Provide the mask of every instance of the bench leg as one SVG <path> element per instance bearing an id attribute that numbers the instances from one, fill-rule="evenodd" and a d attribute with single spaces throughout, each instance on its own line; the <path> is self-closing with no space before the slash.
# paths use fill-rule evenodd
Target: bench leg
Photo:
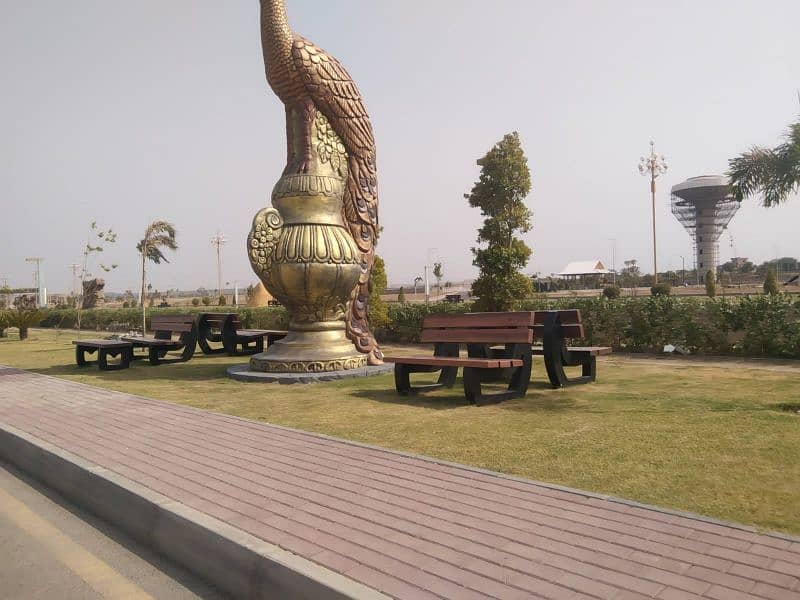
<path id="1" fill-rule="evenodd" d="M 400 363 L 395 363 L 394 373 L 396 389 L 401 395 L 416 394 L 420 392 L 444 387 L 449 388 L 454 385 L 457 375 L 458 367 L 444 367 L 440 368 L 411 365 L 407 365 Z M 437 383 L 419 386 L 412 386 L 410 382 L 410 373 L 431 373 L 441 370 Z"/>
<path id="2" fill-rule="evenodd" d="M 93 349 L 76 346 L 75 354 L 77 366 L 82 367 L 86 366 L 89 364 L 85 357 L 85 353 L 93 354 L 96 351 Z"/>
<path id="3" fill-rule="evenodd" d="M 98 355 L 98 365 L 100 370 L 112 371 L 125 369 L 129 368 L 132 357 L 132 348 L 123 348 L 118 350 L 113 350 L 101 349 Z M 121 361 L 117 364 L 108 364 L 108 358 L 109 356 L 113 358 L 119 356 Z"/>
<path id="4" fill-rule="evenodd" d="M 588 381 L 592 382 L 596 381 L 596 356 L 590 356 L 587 361 L 582 362 L 582 377 Z"/>
<path id="5" fill-rule="evenodd" d="M 396 391 L 402 395 L 407 395 L 413 392 L 410 383 L 410 373 L 406 365 L 400 364 L 395 364 L 394 373 Z"/>
<path id="6" fill-rule="evenodd" d="M 151 365 L 159 365 L 161 362 L 161 358 L 167 353 L 162 351 L 157 347 L 152 346 L 148 348 L 148 355 L 149 361 Z"/>
<path id="7" fill-rule="evenodd" d="M 527 381 L 520 383 L 521 371 L 527 371 L 529 379 L 530 369 L 518 368 L 512 377 L 512 383 L 506 391 L 487 394 L 482 394 L 482 381 L 497 381 L 497 375 L 500 369 L 484 369 L 468 367 L 463 368 L 463 381 L 465 397 L 471 403 L 480 406 L 498 403 L 508 399 L 524 396 L 527 389 Z"/>

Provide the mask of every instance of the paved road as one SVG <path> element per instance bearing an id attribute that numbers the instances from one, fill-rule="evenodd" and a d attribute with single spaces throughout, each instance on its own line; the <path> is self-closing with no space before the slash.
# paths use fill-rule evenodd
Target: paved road
<path id="1" fill-rule="evenodd" d="M 11 466 L 0 461 L 0 546 L 3 558 L 0 562 L 0 599 L 94 600 L 106 598 L 140 600 L 152 598 L 173 600 L 206 599 L 220 599 L 221 595 L 183 570 L 140 546 L 125 536 L 28 479 Z"/>

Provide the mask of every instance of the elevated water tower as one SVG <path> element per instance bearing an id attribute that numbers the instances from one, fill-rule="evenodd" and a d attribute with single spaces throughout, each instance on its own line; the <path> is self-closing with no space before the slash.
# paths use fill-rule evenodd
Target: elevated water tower
<path id="1" fill-rule="evenodd" d="M 727 177 L 718 175 L 708 175 L 690 178 L 672 187 L 671 194 L 671 211 L 692 237 L 695 254 L 695 267 L 698 273 L 698 283 L 704 282 L 706 274 L 709 270 L 716 275 L 716 267 L 718 263 L 718 240 L 722 233 L 738 210 L 741 204 L 732 197 Z"/>

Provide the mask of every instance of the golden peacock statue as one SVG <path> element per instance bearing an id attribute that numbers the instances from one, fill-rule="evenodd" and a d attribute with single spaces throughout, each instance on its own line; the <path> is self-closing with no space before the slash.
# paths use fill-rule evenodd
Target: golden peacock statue
<path id="1" fill-rule="evenodd" d="M 251 263 L 269 291 L 286 306 L 291 317 L 288 336 L 251 360 L 251 368 L 264 371 L 331 371 L 382 363 L 382 355 L 368 325 L 367 307 L 371 272 L 379 230 L 375 142 L 372 127 L 357 87 L 343 66 L 333 56 L 290 30 L 283 0 L 261 0 L 261 35 L 267 82 L 286 108 L 287 164 L 272 194 L 272 208 L 262 209 L 256 216 L 247 245 Z"/>

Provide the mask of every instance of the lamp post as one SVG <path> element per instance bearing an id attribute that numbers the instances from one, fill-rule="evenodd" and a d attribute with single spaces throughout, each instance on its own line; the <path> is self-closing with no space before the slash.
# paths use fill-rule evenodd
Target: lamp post
<path id="1" fill-rule="evenodd" d="M 221 265 L 221 246 L 226 244 L 226 240 L 223 234 L 218 231 L 216 235 L 211 238 L 211 244 L 216 246 L 218 279 L 218 292 L 217 294 L 218 298 L 222 295 L 222 291 L 221 284 L 222 286 Z"/>
<path id="2" fill-rule="evenodd" d="M 686 282 L 685 269 L 685 260 L 684 256 L 680 256 L 680 257 L 682 261 L 682 283 L 685 287 Z"/>
<path id="3" fill-rule="evenodd" d="M 651 186 L 652 214 L 653 244 L 654 276 L 654 284 L 658 283 L 657 255 L 656 248 L 656 232 L 655 209 L 656 178 L 667 171 L 667 164 L 664 156 L 656 154 L 654 148 L 654 141 L 650 140 L 650 152 L 649 156 L 640 158 L 640 162 L 638 166 L 641 175 L 650 176 Z"/>
<path id="4" fill-rule="evenodd" d="M 425 303 L 428 304 L 430 300 L 430 285 L 429 278 L 431 258 L 431 252 L 438 252 L 438 248 L 428 248 L 427 251 L 426 262 L 424 270 Z"/>
<path id="5" fill-rule="evenodd" d="M 616 287 L 616 269 L 615 265 L 616 249 L 616 242 L 617 242 L 616 238 L 608 238 L 612 243 L 612 285 Z"/>

